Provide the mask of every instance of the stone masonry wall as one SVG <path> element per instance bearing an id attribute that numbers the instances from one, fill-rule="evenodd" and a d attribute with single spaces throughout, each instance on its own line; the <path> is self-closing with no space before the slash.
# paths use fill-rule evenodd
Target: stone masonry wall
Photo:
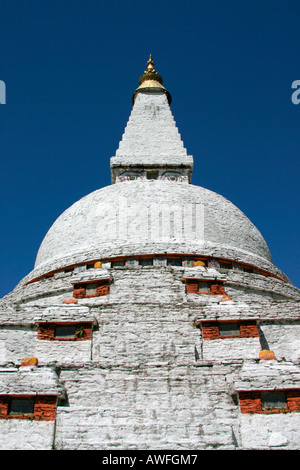
<path id="1" fill-rule="evenodd" d="M 0 420 L 0 432 L 5 434 L 1 447 L 76 449 L 248 449 L 274 448 L 293 449 L 300 446 L 298 427 L 300 423 L 298 408 L 280 414 L 243 413 L 237 387 L 244 365 L 253 364 L 254 376 L 262 377 L 261 387 L 274 389 L 273 379 L 262 369 L 254 369 L 263 365 L 258 355 L 262 349 L 273 349 L 279 365 L 292 363 L 296 368 L 299 363 L 298 340 L 300 321 L 300 307 L 296 289 L 290 286 L 287 291 L 284 282 L 254 274 L 232 272 L 216 274 L 216 279 L 222 280 L 224 291 L 210 294 L 189 293 L 185 281 L 187 275 L 199 277 L 199 270 L 179 267 L 109 268 L 110 288 L 108 295 L 77 299 L 77 304 L 63 305 L 64 299 L 72 296 L 77 273 L 57 276 L 31 284 L 11 295 L 9 304 L 3 302 L 0 330 L 0 362 L 4 369 L 11 364 L 18 368 L 24 357 L 38 356 L 40 369 L 52 364 L 65 394 L 63 399 L 58 400 L 55 412 L 55 427 L 48 428 L 44 421 L 34 422 L 13 418 Z M 46 325 L 48 332 L 56 323 L 69 324 L 74 322 L 82 325 L 87 323 L 92 327 L 84 340 L 54 340 L 39 335 L 39 325 Z M 221 321 L 237 323 L 245 327 L 237 337 L 204 336 L 203 324 L 214 325 Z M 295 394 L 300 387 L 296 377 L 288 384 Z M 83 278 L 95 276 L 94 269 Z M 205 268 L 201 273 L 207 277 L 209 273 Z M 278 368 L 278 376 L 283 376 Z"/>
<path id="2" fill-rule="evenodd" d="M 234 438 L 235 418 L 238 413 L 238 408 L 233 402 L 227 391 L 227 383 L 236 367 L 224 366 L 214 367 L 204 364 L 200 367 L 196 366 L 173 366 L 166 363 L 157 363 L 153 365 L 136 365 L 136 367 L 116 366 L 109 369 L 86 368 L 62 370 L 60 377 L 69 395 L 69 407 L 58 407 L 56 446 L 71 449 L 97 448 L 108 449 L 167 449 L 234 448 Z"/>

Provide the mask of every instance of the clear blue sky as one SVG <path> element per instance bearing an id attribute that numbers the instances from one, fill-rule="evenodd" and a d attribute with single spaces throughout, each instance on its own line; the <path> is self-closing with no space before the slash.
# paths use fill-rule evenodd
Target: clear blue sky
<path id="1" fill-rule="evenodd" d="M 52 224 L 61 213 L 77 200 L 96 189 L 110 184 L 109 158 L 114 155 L 131 111 L 131 98 L 151 52 L 156 66 L 173 98 L 171 108 L 188 153 L 194 155 L 195 167 L 192 183 L 220 193 L 240 208 L 260 230 L 268 244 L 275 264 L 284 271 L 296 286 L 300 287 L 299 201 L 300 197 L 299 168 L 300 105 L 294 105 L 291 100 L 293 80 L 300 80 L 299 54 L 300 34 L 300 2 L 288 0 L 224 0 L 172 1 L 32 0 L 0 0 L 0 79 L 6 83 L 6 105 L 0 105 L 1 204 L 0 297 L 11 291 L 20 280 L 32 270 L 39 245 Z"/>

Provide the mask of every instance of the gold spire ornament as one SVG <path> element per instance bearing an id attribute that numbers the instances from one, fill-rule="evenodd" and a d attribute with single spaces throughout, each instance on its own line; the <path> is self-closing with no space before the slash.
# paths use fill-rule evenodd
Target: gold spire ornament
<path id="1" fill-rule="evenodd" d="M 139 87 L 135 91 L 133 95 L 132 102 L 134 105 L 135 98 L 137 93 L 142 92 L 161 92 L 166 93 L 169 104 L 171 104 L 171 95 L 162 84 L 163 80 L 161 76 L 157 73 L 154 67 L 154 62 L 151 53 L 147 62 L 147 67 L 143 75 L 139 79 Z"/>
<path id="2" fill-rule="evenodd" d="M 144 72 L 144 74 L 140 77 L 139 82 L 140 85 L 145 81 L 151 80 L 159 82 L 161 84 L 163 83 L 163 79 L 162 78 L 156 71 L 154 67 L 154 62 L 150 53 L 149 59 L 147 62 L 147 68 Z"/>

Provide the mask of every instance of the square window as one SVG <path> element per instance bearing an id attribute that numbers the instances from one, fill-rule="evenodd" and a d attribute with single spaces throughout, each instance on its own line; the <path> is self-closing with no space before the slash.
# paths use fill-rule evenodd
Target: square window
<path id="1" fill-rule="evenodd" d="M 158 177 L 158 171 L 150 171 L 152 172 L 147 172 L 147 179 L 157 179 Z"/>
<path id="2" fill-rule="evenodd" d="M 76 329 L 75 325 L 59 325 L 55 327 L 55 330 L 54 337 L 59 338 L 74 338 L 76 330 Z"/>
<path id="3" fill-rule="evenodd" d="M 167 265 L 170 266 L 182 266 L 182 260 L 180 258 L 176 258 L 172 259 L 171 258 L 167 260 Z"/>
<path id="4" fill-rule="evenodd" d="M 285 409 L 287 404 L 286 399 L 285 392 L 281 391 L 271 391 L 269 392 L 262 392 L 261 394 L 262 408 L 263 410 L 270 409 Z"/>
<path id="5" fill-rule="evenodd" d="M 139 261 L 139 264 L 142 266 L 152 266 L 153 264 L 153 258 L 148 258 L 144 259 L 140 259 Z"/>
<path id="6" fill-rule="evenodd" d="M 210 292 L 211 288 L 210 290 L 210 284 L 207 282 L 199 282 L 198 287 L 198 292 L 202 293 L 206 293 Z"/>
<path id="7" fill-rule="evenodd" d="M 64 270 L 64 273 L 70 273 L 74 271 L 74 268 L 68 268 Z"/>
<path id="8" fill-rule="evenodd" d="M 230 322 L 224 322 L 226 323 L 221 322 L 220 324 L 219 322 L 219 332 L 220 336 L 236 336 L 240 334 L 239 325 L 238 323 Z"/>
<path id="9" fill-rule="evenodd" d="M 95 283 L 89 283 L 87 284 L 86 285 L 86 296 L 96 296 L 97 294 L 97 284 Z"/>
<path id="10" fill-rule="evenodd" d="M 12 398 L 10 401 L 9 413 L 10 415 L 19 414 L 33 414 L 34 412 L 34 398 Z"/>
<path id="11" fill-rule="evenodd" d="M 224 262 L 220 262 L 220 268 L 223 269 L 229 269 L 231 268 L 231 264 L 229 263 Z"/>
<path id="12" fill-rule="evenodd" d="M 118 261 L 114 261 L 113 263 L 113 267 L 121 267 L 125 266 L 125 260 L 120 260 Z"/>

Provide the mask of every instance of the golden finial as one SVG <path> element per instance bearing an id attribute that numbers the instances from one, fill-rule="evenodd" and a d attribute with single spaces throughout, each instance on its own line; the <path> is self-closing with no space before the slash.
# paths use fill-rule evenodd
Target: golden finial
<path id="1" fill-rule="evenodd" d="M 154 62 L 152 58 L 151 53 L 147 62 L 147 68 L 145 72 L 145 73 L 150 71 L 154 71 L 155 72 L 154 66 Z"/>
<path id="2" fill-rule="evenodd" d="M 134 93 L 132 101 L 134 103 L 135 98 L 136 94 L 142 91 L 155 92 L 160 91 L 164 92 L 167 96 L 169 104 L 171 103 L 171 96 L 167 90 L 162 86 L 163 81 L 162 77 L 157 73 L 154 67 L 154 63 L 151 53 L 147 62 L 147 67 L 143 74 L 139 79 L 139 86 Z"/>
<path id="3" fill-rule="evenodd" d="M 163 79 L 162 78 L 156 71 L 154 67 L 154 62 L 152 58 L 151 53 L 147 62 L 147 68 L 144 72 L 144 74 L 140 77 L 139 82 L 139 84 L 141 84 L 145 81 L 152 80 L 159 82 L 161 84 L 163 83 Z"/>

